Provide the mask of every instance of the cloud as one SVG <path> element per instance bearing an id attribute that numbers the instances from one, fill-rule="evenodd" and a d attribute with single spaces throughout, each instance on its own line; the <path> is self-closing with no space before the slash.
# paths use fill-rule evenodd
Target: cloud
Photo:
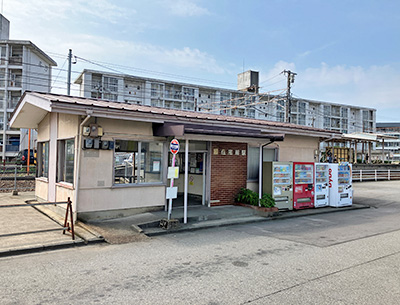
<path id="1" fill-rule="evenodd" d="M 297 70 L 294 63 L 280 61 L 271 69 L 266 74 L 267 84 L 272 83 L 277 80 L 284 79 L 282 75 L 276 76 L 280 72 L 285 69 L 290 69 L 298 74 L 292 88 L 292 92 L 297 96 L 304 98 L 337 103 L 374 108 L 378 110 L 378 114 L 387 110 L 392 109 L 392 118 L 396 118 L 400 117 L 399 96 L 400 98 L 400 72 L 392 66 L 388 65 L 375 65 L 367 67 L 340 65 L 331 66 L 325 63 L 321 63 L 319 67 L 312 67 L 302 70 Z M 281 87 L 281 84 L 275 84 L 273 88 Z M 273 77 L 275 74 L 276 78 L 268 80 L 269 77 Z"/>
<path id="2" fill-rule="evenodd" d="M 194 2 L 189 0 L 164 0 L 163 2 L 164 4 L 173 15 L 184 17 L 201 16 L 206 15 L 210 15 L 210 13 L 208 9 L 203 7 L 201 7 Z"/>
<path id="3" fill-rule="evenodd" d="M 121 19 L 127 17 L 136 12 L 133 10 L 127 10 L 127 9 L 114 4 L 109 0 L 86 1 L 82 0 L 38 0 L 34 1 L 18 0 L 13 0 L 4 4 L 4 16 L 12 18 L 19 19 L 36 16 L 40 19 L 44 19 L 50 21 L 60 22 L 60 20 L 69 20 L 73 16 L 93 17 L 115 23 Z"/>
<path id="4" fill-rule="evenodd" d="M 305 57 L 311 54 L 319 52 L 324 50 L 336 44 L 338 42 L 334 41 L 329 43 L 328 43 L 317 48 L 310 50 L 308 50 L 304 52 L 299 54 L 298 57 Z"/>
<path id="5" fill-rule="evenodd" d="M 67 37 L 53 37 L 47 40 L 47 45 L 53 46 L 53 49 L 46 51 L 57 52 L 56 50 L 72 48 L 74 54 L 80 57 L 118 64 L 128 67 L 143 67 L 144 69 L 160 71 L 165 70 L 173 74 L 174 69 L 178 67 L 190 70 L 192 74 L 195 71 L 204 72 L 212 74 L 221 74 L 228 73 L 227 69 L 218 64 L 217 60 L 211 55 L 196 48 L 185 47 L 181 48 L 168 48 L 158 45 L 122 40 L 117 40 L 110 38 L 93 35 L 77 34 L 72 33 Z"/>

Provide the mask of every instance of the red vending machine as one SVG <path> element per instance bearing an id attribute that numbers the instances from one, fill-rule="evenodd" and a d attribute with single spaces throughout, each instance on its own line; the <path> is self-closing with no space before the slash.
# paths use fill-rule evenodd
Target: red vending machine
<path id="1" fill-rule="evenodd" d="M 310 208 L 314 207 L 314 163 L 310 162 L 293 162 L 293 208 L 296 209 Z"/>

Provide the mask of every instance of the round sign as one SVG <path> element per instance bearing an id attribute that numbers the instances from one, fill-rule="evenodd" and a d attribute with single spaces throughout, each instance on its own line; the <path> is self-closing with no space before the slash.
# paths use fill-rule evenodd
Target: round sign
<path id="1" fill-rule="evenodd" d="M 178 153 L 179 149 L 179 143 L 177 139 L 173 139 L 170 143 L 170 149 L 171 153 L 175 155 L 176 154 Z"/>

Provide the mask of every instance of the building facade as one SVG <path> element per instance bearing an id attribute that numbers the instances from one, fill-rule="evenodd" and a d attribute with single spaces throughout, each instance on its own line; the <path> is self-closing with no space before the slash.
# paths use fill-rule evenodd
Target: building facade
<path id="1" fill-rule="evenodd" d="M 50 92 L 51 86 L 51 70 L 52 66 L 56 66 L 56 62 L 47 55 L 30 41 L 20 40 L 9 40 L 9 22 L 4 16 L 0 15 L 1 22 L 0 33 L 0 128 L 1 156 L 2 160 L 8 159 L 14 157 L 20 149 L 28 148 L 28 131 L 14 128 L 10 128 L 9 123 L 10 117 L 17 103 L 25 90 L 32 90 L 44 92 Z M 32 132 L 31 147 L 35 146 L 36 132 Z"/>
<path id="2" fill-rule="evenodd" d="M 318 147 L 322 139 L 341 138 L 341 133 L 303 126 L 259 120 L 148 106 L 33 92 L 26 92 L 17 107 L 10 122 L 14 128 L 38 128 L 38 168 L 35 192 L 38 199 L 46 201 L 65 201 L 67 197 L 71 198 L 78 217 L 86 219 L 115 217 L 149 209 L 162 208 L 166 205 L 167 169 L 171 165 L 172 155 L 169 151 L 169 144 L 172 138 L 178 139 L 181 144 L 175 163 L 180 173 L 174 184 L 178 188 L 178 192 L 190 206 L 192 197 L 200 198 L 201 204 L 209 206 L 232 204 L 240 188 L 260 189 L 260 161 L 296 161 L 311 162 L 318 161 Z"/>
<path id="3" fill-rule="evenodd" d="M 247 71 L 238 75 L 238 90 L 233 90 L 148 78 L 90 70 L 84 70 L 74 83 L 80 85 L 80 96 L 84 97 L 111 100 L 121 102 L 154 106 L 180 110 L 187 110 L 205 112 L 216 114 L 251 118 L 282 122 L 286 122 L 286 97 L 259 93 L 258 88 L 258 72 L 252 71 Z M 295 124 L 330 130 L 342 133 L 369 132 L 374 132 L 376 128 L 376 109 L 302 99 L 291 97 L 290 122 Z"/>
<path id="4" fill-rule="evenodd" d="M 393 137 L 392 139 L 386 139 L 377 144 L 376 149 L 378 151 L 382 150 L 382 143 L 383 145 L 383 151 L 384 151 L 383 155 L 385 161 L 400 162 L 400 122 L 391 122 L 389 123 L 377 123 L 376 128 L 377 132 L 381 134 Z"/>

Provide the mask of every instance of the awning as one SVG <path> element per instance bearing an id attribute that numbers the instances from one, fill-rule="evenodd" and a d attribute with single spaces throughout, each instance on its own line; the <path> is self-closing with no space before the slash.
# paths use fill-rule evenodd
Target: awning
<path id="1" fill-rule="evenodd" d="M 231 127 L 225 127 L 212 125 L 194 124 L 185 124 L 169 123 L 167 122 L 162 124 L 154 123 L 153 126 L 153 136 L 164 136 L 166 137 L 171 136 L 175 137 L 182 136 L 189 134 L 200 134 L 209 135 L 230 136 L 240 137 L 255 138 L 260 138 L 267 139 L 275 141 L 284 141 L 284 134 L 279 134 L 265 133 L 265 131 L 260 129 L 239 128 Z"/>

